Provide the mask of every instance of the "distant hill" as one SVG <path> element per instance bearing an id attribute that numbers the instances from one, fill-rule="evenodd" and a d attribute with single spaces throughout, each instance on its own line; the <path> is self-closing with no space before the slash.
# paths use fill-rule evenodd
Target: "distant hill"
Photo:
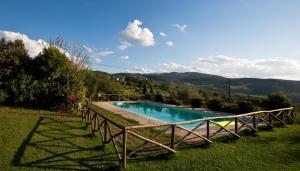
<path id="1" fill-rule="evenodd" d="M 296 81 L 273 79 L 269 79 L 247 78 L 238 78 L 234 79 L 230 79 L 231 89 L 232 94 L 251 95 L 257 95 L 259 96 L 264 95 L 268 95 L 274 92 L 279 92 L 279 91 L 283 92 L 288 95 L 291 100 L 296 103 L 300 103 L 300 81 Z M 167 82 L 185 83 L 189 83 L 197 85 L 204 88 L 211 89 L 224 92 L 228 92 L 228 78 L 220 76 L 213 75 L 193 72 L 177 73 L 179 72 L 172 72 L 170 73 L 166 73 L 144 74 L 129 74 L 132 75 L 139 76 L 158 81 Z M 119 75 L 129 75 L 127 74 L 116 74 Z"/>

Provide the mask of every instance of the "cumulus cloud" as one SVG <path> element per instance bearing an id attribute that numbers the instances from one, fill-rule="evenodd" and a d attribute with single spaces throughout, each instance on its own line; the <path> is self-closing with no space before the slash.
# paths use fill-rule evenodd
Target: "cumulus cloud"
<path id="1" fill-rule="evenodd" d="M 92 56 L 99 57 L 103 57 L 108 56 L 114 54 L 114 52 L 109 50 L 104 50 L 102 51 L 94 52 L 90 55 Z"/>
<path id="2" fill-rule="evenodd" d="M 23 41 L 26 49 L 27 49 L 28 53 L 30 57 L 34 57 L 38 55 L 41 51 L 42 53 L 43 48 L 48 46 L 48 43 L 45 41 L 41 39 L 36 40 L 30 39 L 27 35 L 19 33 L 20 32 L 4 31 L 0 30 L 0 38 L 5 38 L 5 39 L 10 41 L 14 41 L 18 39 Z"/>
<path id="3" fill-rule="evenodd" d="M 117 47 L 119 50 L 125 50 L 130 47 L 132 46 L 132 44 L 126 41 L 122 41 L 121 43 L 122 44 Z"/>
<path id="4" fill-rule="evenodd" d="M 128 23 L 127 27 L 122 31 L 120 33 L 121 38 L 126 41 L 138 44 L 144 46 L 153 46 L 155 43 L 154 37 L 152 32 L 147 28 L 143 28 L 141 27 L 142 23 L 140 20 L 135 20 L 133 21 Z"/>
<path id="5" fill-rule="evenodd" d="M 102 59 L 101 61 L 101 58 L 97 57 L 93 59 L 94 63 L 98 64 L 101 63 Z"/>
<path id="6" fill-rule="evenodd" d="M 163 32 L 158 33 L 160 34 L 160 36 L 164 37 L 168 36 Z"/>
<path id="7" fill-rule="evenodd" d="M 87 50 L 86 51 L 89 53 L 92 53 L 93 51 L 93 49 L 89 47 L 84 45 L 83 48 Z"/>
<path id="8" fill-rule="evenodd" d="M 184 32 L 185 32 L 186 28 L 187 30 L 188 25 L 186 24 L 181 25 L 179 24 L 173 24 L 172 26 L 177 28 L 179 31 Z"/>
<path id="9" fill-rule="evenodd" d="M 129 56 L 121 56 L 120 59 L 123 60 L 128 60 L 129 58 Z"/>
<path id="10" fill-rule="evenodd" d="M 280 58 L 273 58 L 265 59 L 267 58 L 252 59 L 238 58 L 222 55 L 214 55 L 216 56 L 211 56 L 207 58 L 199 58 L 192 62 L 200 67 L 198 68 L 203 67 L 203 71 L 209 72 L 212 74 L 221 75 L 234 78 L 241 77 L 247 77 L 270 78 L 288 79 L 295 80 L 300 80 L 300 61 L 290 59 Z"/>
<path id="11" fill-rule="evenodd" d="M 90 57 L 90 61 L 95 63 L 98 64 L 102 62 L 102 58 L 108 56 L 109 56 L 115 53 L 115 52 L 110 50 L 107 48 L 103 50 L 99 50 L 92 48 L 91 48 L 87 46 L 83 46 L 88 53 L 89 57 Z"/>
<path id="12" fill-rule="evenodd" d="M 214 55 L 207 57 L 201 57 L 194 60 L 191 64 L 187 65 L 183 65 L 175 63 L 174 62 L 161 64 L 155 67 L 149 68 L 142 68 L 143 73 L 152 73 L 175 72 L 197 72 L 218 75 L 233 78 L 244 78 L 242 77 L 251 78 L 271 78 L 291 80 L 300 80 L 300 61 L 296 60 L 281 58 L 269 58 L 251 59 L 239 58 L 222 55 Z"/>
<path id="13" fill-rule="evenodd" d="M 133 67 L 127 70 L 128 72 L 133 73 L 140 73 L 145 74 L 152 73 L 156 72 L 152 69 L 149 69 L 149 68 L 134 66 L 136 67 Z"/>
<path id="14" fill-rule="evenodd" d="M 173 46 L 175 44 L 171 41 L 168 41 L 164 43 L 168 46 Z"/>

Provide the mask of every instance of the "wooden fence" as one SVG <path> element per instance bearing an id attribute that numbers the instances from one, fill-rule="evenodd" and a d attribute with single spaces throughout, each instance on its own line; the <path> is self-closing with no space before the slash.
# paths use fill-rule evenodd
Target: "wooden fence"
<path id="1" fill-rule="evenodd" d="M 176 148 L 183 144 L 203 142 L 212 143 L 214 138 L 230 134 L 237 138 L 240 137 L 239 133 L 246 128 L 257 132 L 257 127 L 262 126 L 267 126 L 271 128 L 279 124 L 287 125 L 288 123 L 295 122 L 293 107 L 266 111 L 260 111 L 237 115 L 212 117 L 194 120 L 183 122 L 163 124 L 126 126 L 120 124 L 106 117 L 102 114 L 91 108 L 89 106 L 83 105 L 79 112 L 81 114 L 82 118 L 87 124 L 91 124 L 92 133 L 99 132 L 103 145 L 110 143 L 112 143 L 118 158 L 123 167 L 126 167 L 126 161 L 133 156 L 137 156 L 138 152 L 157 151 L 158 149 L 167 151 L 169 153 L 176 153 Z M 146 129 L 150 129 L 145 136 Z M 222 120 L 222 124 L 218 121 Z M 137 147 L 136 144 L 140 144 Z"/>

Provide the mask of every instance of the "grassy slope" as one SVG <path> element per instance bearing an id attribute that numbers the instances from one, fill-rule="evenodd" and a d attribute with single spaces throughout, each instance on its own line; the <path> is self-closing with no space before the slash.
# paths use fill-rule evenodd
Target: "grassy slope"
<path id="1" fill-rule="evenodd" d="M 98 136 L 92 137 L 89 130 L 85 128 L 85 125 L 77 118 L 72 117 L 60 116 L 54 113 L 43 111 L 39 114 L 35 111 L 23 110 L 22 114 L 19 110 L 13 110 L 5 108 L 0 108 L 0 170 L 44 170 L 45 168 L 53 170 L 78 170 L 117 169 L 116 157 L 113 150 L 110 145 L 103 149 Z M 255 136 L 245 136 L 236 141 L 224 142 L 215 142 L 208 147 L 201 147 L 189 149 L 182 149 L 175 155 L 160 157 L 147 161 L 131 161 L 128 165 L 128 170 L 247 170 L 296 170 L 300 168 L 300 125 L 295 124 L 284 128 L 278 128 L 268 131 L 261 131 Z M 124 121 L 116 116 L 112 117 L 120 122 L 131 122 L 129 121 Z M 39 120 L 41 114 L 45 115 Z"/>
<path id="2" fill-rule="evenodd" d="M 201 170 L 296 170 L 300 168 L 300 125 L 293 125 L 288 128 L 277 128 L 271 131 L 259 132 L 256 137 L 251 136 L 243 137 L 238 140 L 225 143 L 219 142 L 211 144 L 209 148 L 201 148 L 185 149 L 178 152 L 172 160 L 163 160 L 149 161 L 148 163 L 142 162 L 133 163 L 128 165 L 130 169 L 134 170 L 136 168 L 147 168 L 146 170 Z"/>
<path id="3" fill-rule="evenodd" d="M 90 170 L 102 168 L 103 169 L 118 167 L 118 163 L 113 150 L 109 145 L 105 150 L 102 150 L 101 142 L 98 137 L 92 137 L 88 128 L 87 129 L 80 119 L 72 117 L 60 116 L 54 113 L 48 112 L 41 112 L 44 116 L 42 117 L 34 111 L 30 110 L 14 110 L 7 108 L 0 108 L 0 158 L 0 170 L 43 170 L 47 169 L 54 170 Z"/>

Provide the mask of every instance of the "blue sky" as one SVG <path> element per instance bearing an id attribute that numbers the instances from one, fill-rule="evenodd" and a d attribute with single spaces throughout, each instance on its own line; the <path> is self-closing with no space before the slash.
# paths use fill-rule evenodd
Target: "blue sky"
<path id="1" fill-rule="evenodd" d="M 46 41 L 59 35 L 72 44 L 80 43 L 91 49 L 91 62 L 140 69 L 146 72 L 194 71 L 233 77 L 252 77 L 294 79 L 300 80 L 300 27 L 300 1 L 296 0 L 188 0 L 153 0 L 149 1 L 135 0 L 104 0 L 98 1 L 86 0 L 70 1 L 72 0 L 29 1 L 2 0 L 0 4 L 0 31 L 15 32 L 26 35 L 29 39 L 34 40 L 42 39 Z M 92 69 L 113 72 L 127 72 L 127 70 L 110 68 L 93 64 Z M 128 28 L 130 21 L 143 32 L 135 38 L 132 27 Z M 122 42 L 130 46 L 122 51 L 118 47 Z M 180 30 L 178 26 L 186 26 L 185 30 Z M 167 36 L 160 36 L 161 31 Z M 296 64 L 290 68 L 286 68 L 292 64 Z M 277 69 L 276 65 L 284 65 Z M 3 33 L 2 37 L 8 36 Z M 140 22 L 138 25 L 135 20 Z"/>

